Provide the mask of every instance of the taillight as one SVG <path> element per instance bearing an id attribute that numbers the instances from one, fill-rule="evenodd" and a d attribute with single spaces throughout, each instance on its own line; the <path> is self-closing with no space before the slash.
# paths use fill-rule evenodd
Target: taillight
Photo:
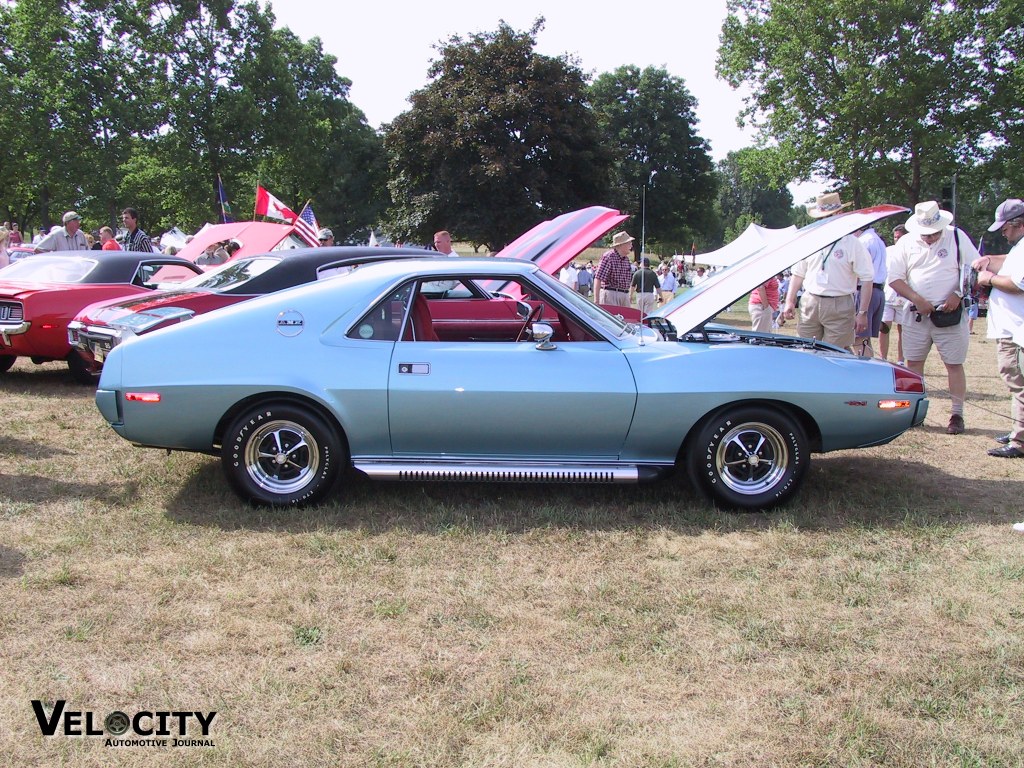
<path id="1" fill-rule="evenodd" d="M 905 368 L 893 365 L 894 387 L 895 392 L 925 393 L 924 377 L 922 375 Z"/>

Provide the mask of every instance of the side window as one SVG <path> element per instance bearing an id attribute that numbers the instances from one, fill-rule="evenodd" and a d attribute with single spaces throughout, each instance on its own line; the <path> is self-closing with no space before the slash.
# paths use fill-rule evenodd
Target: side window
<path id="1" fill-rule="evenodd" d="M 380 341 L 396 341 L 401 337 L 402 326 L 409 307 L 409 301 L 412 294 L 413 284 L 409 283 L 379 302 L 367 313 L 361 318 L 348 335 L 351 338 Z"/>

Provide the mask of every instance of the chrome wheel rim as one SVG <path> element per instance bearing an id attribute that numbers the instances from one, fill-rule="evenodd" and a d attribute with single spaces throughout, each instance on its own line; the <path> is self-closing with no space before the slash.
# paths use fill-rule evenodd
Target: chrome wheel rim
<path id="1" fill-rule="evenodd" d="M 260 426 L 247 442 L 244 456 L 246 469 L 251 479 L 261 488 L 275 494 L 290 494 L 302 489 L 315 477 L 320 467 L 320 453 L 318 445 L 309 430 L 300 424 L 287 420 L 276 420 Z"/>
<path id="2" fill-rule="evenodd" d="M 761 423 L 746 423 L 730 430 L 719 443 L 715 457 L 716 468 L 724 484 L 734 492 L 745 495 L 756 495 L 769 490 L 777 484 L 786 473 L 789 462 L 789 447 L 782 434 L 769 425 Z"/>

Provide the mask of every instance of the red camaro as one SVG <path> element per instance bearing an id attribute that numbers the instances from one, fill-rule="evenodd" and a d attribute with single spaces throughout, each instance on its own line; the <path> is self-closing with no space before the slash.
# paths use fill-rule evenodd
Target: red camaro
<path id="1" fill-rule="evenodd" d="M 199 267 L 184 259 L 151 253 L 118 251 L 78 251 L 36 254 L 0 269 L 0 373 L 10 370 L 17 357 L 27 357 L 38 363 L 66 360 L 74 380 L 84 383 L 96 383 L 97 375 L 68 344 L 67 325 L 84 307 L 97 301 L 147 292 L 155 287 L 158 282 L 180 280 L 184 277 L 202 273 Z"/>

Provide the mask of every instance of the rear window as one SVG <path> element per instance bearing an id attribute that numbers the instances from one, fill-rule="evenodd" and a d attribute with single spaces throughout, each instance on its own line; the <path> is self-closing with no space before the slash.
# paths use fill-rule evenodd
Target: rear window
<path id="1" fill-rule="evenodd" d="M 19 260 L 0 270 L 0 278 L 5 280 L 69 284 L 82 282 L 96 267 L 98 263 L 96 259 L 80 257 L 61 257 L 41 255 L 36 255 Z"/>

